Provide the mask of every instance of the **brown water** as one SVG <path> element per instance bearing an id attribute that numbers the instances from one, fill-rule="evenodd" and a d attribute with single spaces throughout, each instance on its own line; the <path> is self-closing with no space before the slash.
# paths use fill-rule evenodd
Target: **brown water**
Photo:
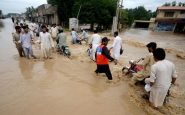
<path id="1" fill-rule="evenodd" d="M 128 84 L 123 81 L 118 82 L 114 84 L 106 83 L 106 77 L 98 76 L 94 75 L 93 71 L 95 70 L 96 66 L 94 63 L 89 60 L 87 56 L 85 56 L 86 46 L 70 46 L 72 53 L 72 60 L 65 57 L 55 54 L 53 59 L 45 61 L 33 60 L 28 60 L 23 58 L 19 58 L 17 51 L 14 44 L 13 45 L 11 34 L 13 30 L 13 26 L 10 19 L 7 19 L 2 21 L 5 26 L 0 33 L 0 99 L 0 115 L 67 115 L 134 115 L 138 114 L 142 115 L 146 114 L 143 110 L 130 101 Z M 111 64 L 111 70 L 115 68 L 113 64 Z"/>
<path id="2" fill-rule="evenodd" d="M 185 54 L 185 35 L 183 34 L 176 34 L 169 32 L 156 32 L 144 30 L 135 29 L 131 29 L 121 34 L 122 37 L 124 41 L 126 41 L 127 44 L 137 47 L 138 49 L 126 48 L 126 55 L 130 55 L 128 57 L 128 59 L 131 59 L 135 57 L 137 59 L 136 57 L 142 57 L 143 55 L 143 54 L 147 53 L 147 49 L 145 47 L 146 44 L 152 41 L 157 43 L 158 47 L 161 47 L 169 50 L 171 52 L 167 54 L 167 59 L 175 63 L 179 78 L 181 80 L 185 81 L 184 77 L 185 73 L 184 69 L 185 65 L 185 60 L 179 59 L 176 56 L 176 54 Z M 182 82 L 178 82 L 182 85 L 179 86 L 184 86 L 181 88 L 185 87 L 185 84 Z M 144 51 L 141 51 L 142 50 Z M 135 53 L 132 53 L 133 52 Z M 134 54 L 136 55 L 133 55 Z"/>
<path id="3" fill-rule="evenodd" d="M 172 49 L 170 48 L 174 48 L 176 49 L 185 51 L 185 34 L 178 34 L 170 32 L 156 32 L 145 30 L 135 29 L 131 29 L 123 33 L 122 34 L 123 38 L 131 40 L 135 40 L 146 43 L 151 42 L 151 41 L 156 42 L 158 43 L 158 47 L 168 48 Z"/>
<path id="4" fill-rule="evenodd" d="M 97 66 L 87 57 L 86 52 L 87 46 L 83 45 L 70 45 L 70 49 L 72 53 L 72 57 L 71 59 L 55 54 L 53 55 L 54 59 L 45 61 L 37 60 L 28 60 L 23 58 L 19 58 L 17 51 L 13 43 L 11 34 L 13 30 L 13 26 L 10 19 L 3 20 L 5 27 L 1 29 L 0 34 L 0 111 L 0 115 L 64 115 L 62 114 L 71 115 L 105 115 L 143 115 L 147 114 L 156 115 L 164 114 L 175 115 L 185 115 L 185 89 L 184 91 L 185 73 L 184 69 L 185 67 L 185 60 L 176 57 L 176 51 L 180 51 L 185 49 L 184 43 L 184 35 L 178 35 L 170 33 L 160 33 L 141 30 L 129 30 L 121 34 L 121 36 L 125 41 L 123 45 L 124 49 L 124 53 L 121 58 L 118 65 L 110 64 L 110 66 L 115 82 L 114 84 L 106 83 L 106 79 L 105 75 L 96 76 L 93 72 Z M 173 88 L 172 95 L 170 99 L 170 103 L 162 108 L 162 112 L 154 110 L 148 106 L 148 102 L 141 98 L 141 94 L 145 93 L 142 87 L 130 87 L 128 84 L 130 79 L 121 75 L 121 68 L 128 63 L 128 60 L 135 59 L 145 56 L 148 52 L 144 45 L 150 41 L 155 41 L 162 47 L 173 50 L 167 54 L 167 59 L 175 63 L 178 74 L 177 86 Z M 34 47 L 34 52 L 39 58 L 40 51 Z"/>
<path id="5" fill-rule="evenodd" d="M 121 34 L 121 35 L 124 40 L 125 44 L 123 45 L 125 49 L 124 56 L 124 60 L 122 60 L 122 62 L 125 60 L 136 59 L 142 57 L 147 53 L 147 49 L 145 47 L 146 44 L 152 41 L 156 42 L 158 45 L 158 47 L 161 47 L 169 50 L 168 51 L 166 58 L 171 61 L 175 64 L 178 76 L 175 87 L 171 87 L 171 94 L 169 103 L 160 110 L 160 112 L 151 110 L 148 106 L 142 107 L 147 104 L 141 98 L 140 96 L 143 92 L 144 94 L 143 87 L 137 87 L 131 88 L 130 92 L 132 92 L 130 94 L 134 103 L 140 107 L 141 107 L 149 113 L 153 115 L 165 114 L 174 115 L 184 115 L 185 113 L 185 89 L 184 91 L 185 83 L 184 85 L 185 79 L 185 70 L 184 72 L 185 64 L 185 60 L 177 57 L 177 54 L 184 55 L 185 53 L 185 35 L 181 34 L 175 34 L 167 32 L 155 32 L 143 30 L 133 29 L 131 29 Z"/>

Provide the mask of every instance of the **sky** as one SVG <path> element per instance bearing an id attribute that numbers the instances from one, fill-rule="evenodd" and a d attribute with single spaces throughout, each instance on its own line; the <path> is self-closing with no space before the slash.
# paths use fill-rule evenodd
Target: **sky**
<path id="1" fill-rule="evenodd" d="M 0 0 L 0 9 L 2 10 L 3 14 L 12 13 L 21 13 L 25 12 L 27 7 L 32 6 L 36 7 L 42 4 L 45 4 L 47 0 Z"/>
<path id="2" fill-rule="evenodd" d="M 177 3 L 181 2 L 185 3 L 185 0 L 123 0 L 124 9 L 125 8 L 134 8 L 138 6 L 143 6 L 148 10 L 156 11 L 156 10 L 158 6 L 162 6 L 164 3 L 168 2 L 172 3 L 170 2 L 176 1 Z"/>
<path id="3" fill-rule="evenodd" d="M 36 7 L 42 4 L 46 4 L 47 2 L 47 0 L 0 0 L 0 9 L 2 10 L 4 14 L 11 13 L 22 13 L 26 11 L 26 7 L 32 6 Z M 124 8 L 134 8 L 138 6 L 143 6 L 148 10 L 150 10 L 155 11 L 157 7 L 162 5 L 166 2 L 171 2 L 175 0 L 124 0 L 123 1 Z M 176 0 L 178 2 L 185 2 L 185 0 Z"/>

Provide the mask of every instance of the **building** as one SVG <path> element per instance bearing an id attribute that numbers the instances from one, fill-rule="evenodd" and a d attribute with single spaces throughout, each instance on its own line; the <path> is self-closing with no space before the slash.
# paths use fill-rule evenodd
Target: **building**
<path id="1" fill-rule="evenodd" d="M 162 31 L 169 31 L 181 33 L 185 33 L 185 7 L 175 6 L 161 6 L 163 7 L 158 7 L 157 10 L 157 14 L 155 22 L 155 30 Z"/>
<path id="2" fill-rule="evenodd" d="M 146 29 L 153 30 L 153 28 L 155 24 L 155 18 L 151 18 L 150 20 L 134 20 L 134 23 L 132 25 L 133 28 L 139 28 Z"/>
<path id="3" fill-rule="evenodd" d="M 7 16 L 8 18 L 13 17 L 20 17 L 20 14 L 16 13 L 8 13 Z"/>
<path id="4" fill-rule="evenodd" d="M 35 23 L 36 22 L 43 23 L 51 25 L 52 24 L 59 24 L 59 21 L 57 11 L 57 6 L 53 6 L 49 4 L 45 4 L 41 5 L 37 8 L 35 13 L 33 15 Z"/>
<path id="5" fill-rule="evenodd" d="M 2 10 L 0 10 L 0 19 L 3 17 Z"/>

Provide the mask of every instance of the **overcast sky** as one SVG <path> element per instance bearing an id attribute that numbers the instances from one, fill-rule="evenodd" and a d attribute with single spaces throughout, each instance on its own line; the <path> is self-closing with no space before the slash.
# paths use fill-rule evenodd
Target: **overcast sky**
<path id="1" fill-rule="evenodd" d="M 123 0 L 124 9 L 125 8 L 134 8 L 138 6 L 143 6 L 147 9 L 150 10 L 155 11 L 157 7 L 162 5 L 167 2 L 171 2 L 170 3 L 174 1 L 178 2 L 176 3 L 181 2 L 185 2 L 185 0 Z"/>
<path id="2" fill-rule="evenodd" d="M 0 8 L 3 12 L 4 14 L 11 13 L 9 12 L 14 13 L 20 13 L 25 12 L 25 8 L 31 6 L 37 7 L 38 6 L 42 4 L 45 4 L 47 0 L 0 0 Z M 149 10 L 155 11 L 158 5 L 159 6 L 160 6 L 166 2 L 171 2 L 175 0 L 173 0 L 123 0 L 124 6 L 124 8 L 134 8 L 138 6 L 143 6 Z M 176 0 L 178 2 L 185 2 L 185 0 Z"/>

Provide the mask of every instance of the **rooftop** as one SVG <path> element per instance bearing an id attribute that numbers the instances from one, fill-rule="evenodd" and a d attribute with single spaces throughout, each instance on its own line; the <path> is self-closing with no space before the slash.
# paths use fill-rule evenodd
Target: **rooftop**
<path id="1" fill-rule="evenodd" d="M 185 12 L 185 7 L 177 6 L 161 6 L 163 7 L 158 7 L 157 10 L 184 10 Z"/>

